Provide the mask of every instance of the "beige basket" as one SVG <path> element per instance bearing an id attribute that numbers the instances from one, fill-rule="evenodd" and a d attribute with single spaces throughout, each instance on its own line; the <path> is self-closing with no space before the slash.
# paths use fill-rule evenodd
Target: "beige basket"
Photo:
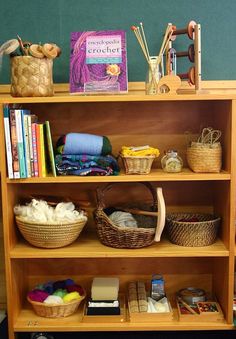
<path id="1" fill-rule="evenodd" d="M 180 246 L 193 247 L 207 246 L 212 244 L 216 241 L 218 229 L 219 229 L 221 219 L 220 217 L 216 217 L 210 214 L 206 214 L 178 213 L 172 213 L 167 216 L 166 221 L 167 231 L 171 242 Z M 195 218 L 199 221 L 194 221 Z"/>
<path id="2" fill-rule="evenodd" d="M 77 310 L 82 301 L 85 297 L 85 295 L 80 297 L 82 298 L 81 299 L 72 301 L 71 302 L 59 305 L 49 305 L 39 302 L 33 301 L 31 300 L 27 297 L 28 302 L 31 304 L 35 312 L 38 316 L 49 318 L 53 318 L 66 317 L 71 315 L 75 313 Z"/>
<path id="3" fill-rule="evenodd" d="M 58 248 L 63 247 L 70 244 L 77 239 L 82 230 L 86 223 L 86 221 L 83 221 L 71 223 L 45 224 L 41 224 L 34 222 L 30 223 L 23 220 L 18 216 L 16 216 L 16 223 L 21 233 L 26 240 L 31 244 L 37 247 L 44 248 Z"/>
<path id="4" fill-rule="evenodd" d="M 52 75 L 53 63 L 52 59 L 46 58 L 37 58 L 30 56 L 19 56 L 11 58 L 11 95 L 15 97 L 32 97 L 53 96 L 54 92 L 53 87 L 53 77 Z"/>
<path id="5" fill-rule="evenodd" d="M 150 173 L 152 164 L 156 156 L 121 156 L 124 166 L 126 175 L 127 174 L 148 174 Z"/>
<path id="6" fill-rule="evenodd" d="M 220 172 L 222 165 L 222 151 L 221 144 L 217 143 L 210 145 L 199 143 L 193 143 L 192 146 L 187 148 L 187 161 L 189 166 L 192 171 L 200 173 L 216 173 Z"/>

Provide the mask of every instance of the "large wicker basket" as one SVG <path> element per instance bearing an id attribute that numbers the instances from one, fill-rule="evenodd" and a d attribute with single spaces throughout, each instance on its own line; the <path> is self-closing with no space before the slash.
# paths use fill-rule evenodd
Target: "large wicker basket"
<path id="1" fill-rule="evenodd" d="M 69 223 L 47 224 L 41 224 L 34 222 L 26 222 L 20 217 L 16 215 L 16 223 L 21 233 L 26 240 L 31 244 L 37 247 L 44 248 L 58 248 L 63 247 L 70 244 L 77 239 L 82 230 L 86 223 L 86 220 L 82 220 L 78 222 Z"/>
<path id="2" fill-rule="evenodd" d="M 52 73 L 53 65 L 53 60 L 46 57 L 42 59 L 30 56 L 17 56 L 11 58 L 11 95 L 15 97 L 32 97 L 53 96 L 54 92 L 53 87 L 53 77 Z"/>
<path id="3" fill-rule="evenodd" d="M 116 248 L 139 248 L 148 246 L 152 244 L 154 240 L 157 224 L 158 222 L 157 217 L 151 216 L 137 215 L 133 215 L 137 222 L 139 228 L 129 227 L 121 227 L 114 224 L 109 218 L 105 211 L 108 206 L 105 202 L 105 193 L 111 189 L 114 184 L 110 184 L 102 189 L 98 188 L 97 191 L 97 208 L 95 212 L 95 216 L 96 228 L 98 236 L 100 240 L 104 245 Z M 151 193 L 152 203 L 146 208 L 150 211 L 157 211 L 157 196 L 156 192 L 152 186 L 148 183 L 142 183 L 149 191 Z M 111 203 L 108 204 L 111 206 Z"/>
<path id="4" fill-rule="evenodd" d="M 167 230 L 169 237 L 170 241 L 175 244 L 182 246 L 191 247 L 196 247 L 207 246 L 212 244 L 216 241 L 217 235 L 221 220 L 221 218 L 210 214 L 203 214 L 181 213 L 172 213 L 167 216 L 166 221 Z"/>
<path id="5" fill-rule="evenodd" d="M 82 301 L 85 297 L 85 295 L 78 300 L 71 301 L 71 302 L 59 305 L 50 305 L 39 302 L 33 301 L 27 297 L 28 302 L 31 304 L 35 312 L 38 316 L 49 318 L 53 318 L 66 317 L 71 315 L 75 313 L 77 310 Z"/>
<path id="6" fill-rule="evenodd" d="M 149 174 L 151 170 L 152 164 L 156 156 L 150 156 L 121 156 L 126 174 Z"/>

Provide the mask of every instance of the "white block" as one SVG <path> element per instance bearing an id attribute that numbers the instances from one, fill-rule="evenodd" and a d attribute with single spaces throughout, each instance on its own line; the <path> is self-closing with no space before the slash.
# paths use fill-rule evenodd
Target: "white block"
<path id="1" fill-rule="evenodd" d="M 119 279 L 117 278 L 97 277 L 93 279 L 91 291 L 91 296 L 92 300 L 118 300 L 119 284 Z"/>

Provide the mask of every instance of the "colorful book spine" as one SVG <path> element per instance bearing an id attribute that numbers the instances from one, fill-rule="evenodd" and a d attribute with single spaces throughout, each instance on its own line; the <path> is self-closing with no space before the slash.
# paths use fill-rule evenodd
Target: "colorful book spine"
<path id="1" fill-rule="evenodd" d="M 34 176 L 37 177 L 39 176 L 38 158 L 37 149 L 37 144 L 36 127 L 37 123 L 33 123 L 31 124 L 32 136 L 32 142 L 33 158 L 34 172 Z"/>
<path id="2" fill-rule="evenodd" d="M 42 177 L 42 162 L 41 149 L 40 145 L 41 143 L 40 126 L 39 124 L 36 124 L 36 136 L 37 142 L 36 146 L 37 150 L 38 166 L 38 169 L 39 177 Z"/>
<path id="3" fill-rule="evenodd" d="M 28 119 L 28 115 L 30 115 L 30 111 L 26 110 L 21 110 L 22 126 L 23 141 L 24 147 L 24 152 L 26 167 L 26 177 L 30 178 L 31 176 L 31 168 L 30 149 L 29 136 Z"/>
<path id="4" fill-rule="evenodd" d="M 17 143 L 16 124 L 15 110 L 10 108 L 10 122 L 11 140 L 12 151 L 13 167 L 13 174 L 15 179 L 21 178 L 20 177 L 20 171 L 18 153 Z"/>
<path id="5" fill-rule="evenodd" d="M 20 177 L 22 178 L 26 178 L 26 168 L 24 152 L 24 148 L 22 130 L 22 123 L 21 114 L 21 110 L 17 109 L 15 110 L 16 124 L 17 143 L 19 161 L 20 171 Z"/>
<path id="6" fill-rule="evenodd" d="M 49 121 L 45 121 L 45 125 L 44 123 L 45 129 L 45 136 L 47 143 L 48 158 L 50 163 L 50 168 L 53 175 L 55 177 L 57 176 L 56 171 L 55 163 L 54 152 L 53 147 L 51 134 L 50 125 Z"/>
<path id="7" fill-rule="evenodd" d="M 10 129 L 9 110 L 8 105 L 5 105 L 4 108 L 4 124 L 5 138 L 6 154 L 7 158 L 7 162 L 8 176 L 10 179 L 14 178 L 13 171 L 12 152 L 11 142 Z"/>
<path id="8" fill-rule="evenodd" d="M 27 116 L 28 123 L 28 127 L 29 145 L 30 160 L 31 168 L 31 175 L 32 177 L 35 176 L 34 173 L 34 160 L 33 147 L 32 130 L 32 123 L 36 122 L 37 120 L 37 116 L 33 114 Z"/>
<path id="9" fill-rule="evenodd" d="M 39 124 L 40 134 L 40 151 L 41 155 L 42 169 L 42 177 L 46 177 L 47 173 L 46 165 L 46 161 L 45 146 L 44 129 L 43 124 Z"/>

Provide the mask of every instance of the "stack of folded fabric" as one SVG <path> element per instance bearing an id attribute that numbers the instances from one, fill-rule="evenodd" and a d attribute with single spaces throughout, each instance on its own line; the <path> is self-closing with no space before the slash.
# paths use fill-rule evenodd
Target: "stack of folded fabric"
<path id="1" fill-rule="evenodd" d="M 93 176 L 98 175 L 117 175 L 119 172 L 119 167 L 115 158 L 111 155 L 112 149 L 110 141 L 107 137 L 83 133 L 69 133 L 69 134 L 61 136 L 57 142 L 57 154 L 55 158 L 56 169 L 59 175 L 79 175 L 84 176 L 89 175 Z"/>

